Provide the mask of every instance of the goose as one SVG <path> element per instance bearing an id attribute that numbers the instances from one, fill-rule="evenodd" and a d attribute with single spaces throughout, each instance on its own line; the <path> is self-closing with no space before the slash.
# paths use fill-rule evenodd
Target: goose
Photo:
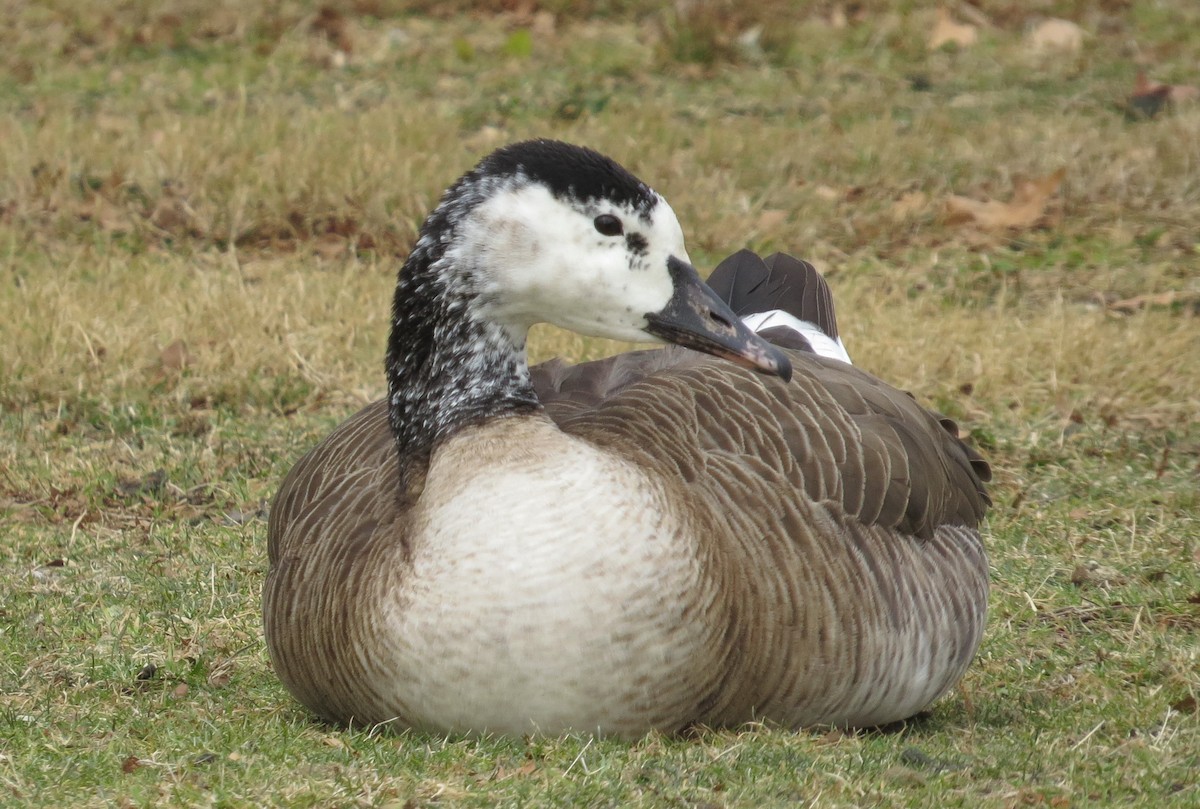
<path id="1" fill-rule="evenodd" d="M 288 692 L 328 723 L 458 734 L 599 733 L 617 738 L 760 721 L 783 726 L 880 726 L 918 714 L 959 682 L 981 642 L 988 594 L 988 564 L 978 527 L 987 507 L 988 464 L 959 438 L 955 425 L 851 363 L 838 334 L 830 289 L 813 266 L 786 255 L 733 254 L 705 285 L 689 259 L 678 219 L 664 198 L 611 159 L 581 146 L 532 139 L 490 153 L 444 193 L 398 273 L 386 359 L 388 395 L 345 421 L 295 465 L 282 484 L 269 513 L 263 629 L 274 669 Z M 537 321 L 608 339 L 669 344 L 593 362 L 527 366 L 525 336 Z"/>

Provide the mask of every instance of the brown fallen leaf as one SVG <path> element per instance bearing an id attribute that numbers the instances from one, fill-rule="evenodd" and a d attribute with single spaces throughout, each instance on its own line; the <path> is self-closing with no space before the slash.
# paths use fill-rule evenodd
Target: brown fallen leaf
<path id="1" fill-rule="evenodd" d="M 1051 18 L 1042 21 L 1027 34 L 1027 42 L 1035 52 L 1043 53 L 1048 52 L 1075 53 L 1081 50 L 1085 33 L 1083 29 L 1075 23 L 1064 19 Z"/>
<path id="2" fill-rule="evenodd" d="M 222 688 L 228 685 L 232 679 L 234 665 L 232 660 L 225 660 L 217 663 L 207 678 L 207 684 L 213 688 Z"/>
<path id="3" fill-rule="evenodd" d="M 335 261 L 347 258 L 352 252 L 350 243 L 345 239 L 334 234 L 323 234 L 313 244 L 313 252 L 319 257 L 328 261 Z"/>
<path id="4" fill-rule="evenodd" d="M 944 7 L 938 7 L 937 18 L 927 43 L 928 50 L 936 50 L 948 44 L 953 44 L 959 47 L 968 47 L 976 43 L 978 38 L 978 31 L 975 25 L 956 22 L 951 16 L 949 10 Z"/>
<path id="5" fill-rule="evenodd" d="M 330 5 L 324 5 L 319 9 L 316 17 L 310 25 L 310 29 L 313 33 L 323 35 L 330 44 L 339 51 L 347 55 L 354 51 L 354 42 L 349 29 L 349 24 L 342 12 Z"/>
<path id="6" fill-rule="evenodd" d="M 1127 102 L 1126 112 L 1133 118 L 1152 118 L 1169 106 L 1176 106 L 1200 101 L 1200 88 L 1187 85 L 1171 85 L 1150 81 L 1144 70 L 1137 73 L 1134 89 Z"/>
<path id="7" fill-rule="evenodd" d="M 786 222 L 788 214 L 787 210 L 777 209 L 764 209 L 759 215 L 757 222 L 757 230 L 762 231 L 768 231 L 776 228 Z"/>
<path id="8" fill-rule="evenodd" d="M 817 185 L 812 188 L 813 193 L 819 198 L 827 202 L 853 202 L 859 199 L 866 192 L 866 187 L 859 185 L 855 186 L 835 187 L 824 185 Z"/>
<path id="9" fill-rule="evenodd" d="M 503 766 L 500 766 L 486 777 L 486 781 L 501 781 L 513 778 L 520 778 L 528 776 L 536 772 L 538 768 L 535 761 L 529 760 L 519 767 L 511 770 Z"/>
<path id="10" fill-rule="evenodd" d="M 162 194 L 146 217 L 152 225 L 170 233 L 198 236 L 204 234 L 195 226 L 196 214 L 189 203 L 185 189 L 178 183 L 169 180 L 162 183 Z"/>
<path id="11" fill-rule="evenodd" d="M 857 2 L 837 3 L 830 9 L 823 21 L 835 29 L 843 29 L 849 26 L 858 26 L 868 21 L 872 12 L 868 4 Z"/>
<path id="12" fill-rule="evenodd" d="M 831 745 L 838 744 L 848 739 L 854 738 L 853 735 L 842 729 L 838 728 L 832 728 L 815 740 L 818 745 Z"/>
<path id="13" fill-rule="evenodd" d="M 1198 702 L 1196 697 L 1192 695 L 1188 695 L 1170 704 L 1171 709 L 1182 714 L 1196 714 L 1198 711 Z"/>
<path id="14" fill-rule="evenodd" d="M 115 234 L 129 233 L 133 228 L 132 221 L 127 211 L 123 208 L 98 195 L 94 195 L 87 199 L 79 202 L 76 208 L 76 215 L 80 220 L 92 222 L 103 231 Z"/>
<path id="15" fill-rule="evenodd" d="M 1142 309 L 1165 307 L 1196 302 L 1200 302 L 1200 290 L 1182 291 L 1173 290 L 1160 293 L 1148 293 L 1108 303 L 1108 310 L 1124 314 L 1129 314 Z"/>
<path id="16" fill-rule="evenodd" d="M 553 12 L 544 10 L 533 13 L 530 25 L 531 32 L 540 40 L 549 38 L 555 35 L 557 24 L 557 20 L 556 16 Z"/>
<path id="17" fill-rule="evenodd" d="M 1010 201 L 986 200 L 981 201 L 957 195 L 949 195 L 945 201 L 945 218 L 949 224 L 972 224 L 988 230 L 996 230 L 1010 228 L 1029 228 L 1046 222 L 1047 207 L 1052 197 L 1058 190 L 1066 174 L 1065 168 L 1061 168 L 1051 174 L 1040 178 L 1015 178 L 1013 193 Z"/>
<path id="18" fill-rule="evenodd" d="M 1168 99 L 1175 104 L 1190 103 L 1200 101 L 1200 87 L 1188 85 L 1169 85 Z"/>
<path id="19" fill-rule="evenodd" d="M 891 218 L 896 222 L 901 222 L 907 220 L 924 212 L 928 204 L 928 197 L 924 192 L 918 191 L 905 192 L 891 207 Z"/>
<path id="20" fill-rule="evenodd" d="M 191 356 L 186 342 L 181 339 L 176 339 L 160 351 L 159 360 L 161 366 L 164 370 L 175 371 L 181 371 L 191 363 Z"/>
<path id="21" fill-rule="evenodd" d="M 1127 583 L 1127 577 L 1114 568 L 1099 563 L 1093 560 L 1087 562 L 1076 566 L 1072 572 L 1070 580 L 1073 585 L 1080 587 L 1087 585 L 1098 587 L 1105 589 Z"/>
<path id="22" fill-rule="evenodd" d="M 130 755 L 123 760 L 121 764 L 121 769 L 122 773 L 129 774 L 134 772 L 142 766 L 140 761 L 135 755 Z"/>

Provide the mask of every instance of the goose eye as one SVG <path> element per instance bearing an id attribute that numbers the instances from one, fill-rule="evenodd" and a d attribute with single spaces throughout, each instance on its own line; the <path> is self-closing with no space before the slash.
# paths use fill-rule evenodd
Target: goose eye
<path id="1" fill-rule="evenodd" d="M 609 214 L 601 214 L 594 219 L 594 226 L 599 233 L 606 236 L 620 236 L 623 232 L 623 226 L 620 220 L 616 216 Z"/>

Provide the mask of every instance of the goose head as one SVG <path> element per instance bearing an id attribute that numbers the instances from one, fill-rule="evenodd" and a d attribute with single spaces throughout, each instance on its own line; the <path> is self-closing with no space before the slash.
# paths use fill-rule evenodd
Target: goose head
<path id="1" fill-rule="evenodd" d="M 687 254 L 680 222 L 665 199 L 611 159 L 585 148 L 547 139 L 512 144 L 489 155 L 450 189 L 423 227 L 421 237 L 401 276 L 401 286 L 415 287 L 432 272 L 432 283 L 454 291 L 472 322 L 494 324 L 507 334 L 512 345 L 523 347 L 528 328 L 544 321 L 586 335 L 629 341 L 669 342 L 717 355 L 769 374 L 790 377 L 790 366 L 785 356 L 743 324 L 722 299 L 702 282 Z"/>

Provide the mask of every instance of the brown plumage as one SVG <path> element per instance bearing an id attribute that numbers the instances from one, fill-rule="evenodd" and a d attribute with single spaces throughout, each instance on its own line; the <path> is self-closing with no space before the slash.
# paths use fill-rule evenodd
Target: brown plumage
<path id="1" fill-rule="evenodd" d="M 640 351 L 574 366 L 555 360 L 532 369 L 530 380 L 543 411 L 520 410 L 469 424 L 435 443 L 428 459 L 404 479 L 387 400 L 366 406 L 302 459 L 286 478 L 269 515 L 270 570 L 264 594 L 266 635 L 278 675 L 300 701 L 328 721 L 456 731 L 594 730 L 625 736 L 697 724 L 732 725 L 760 718 L 792 727 L 811 724 L 872 725 L 899 720 L 925 708 L 960 679 L 982 639 L 988 588 L 987 560 L 977 529 L 987 507 L 988 465 L 959 439 L 954 425 L 917 404 L 911 396 L 842 361 L 819 356 L 803 347 L 784 350 L 794 370 L 788 382 L 682 347 Z M 827 288 L 821 280 L 787 305 L 837 335 Z M 745 300 L 718 274 L 734 310 Z M 797 270 L 774 260 L 783 277 Z"/>

